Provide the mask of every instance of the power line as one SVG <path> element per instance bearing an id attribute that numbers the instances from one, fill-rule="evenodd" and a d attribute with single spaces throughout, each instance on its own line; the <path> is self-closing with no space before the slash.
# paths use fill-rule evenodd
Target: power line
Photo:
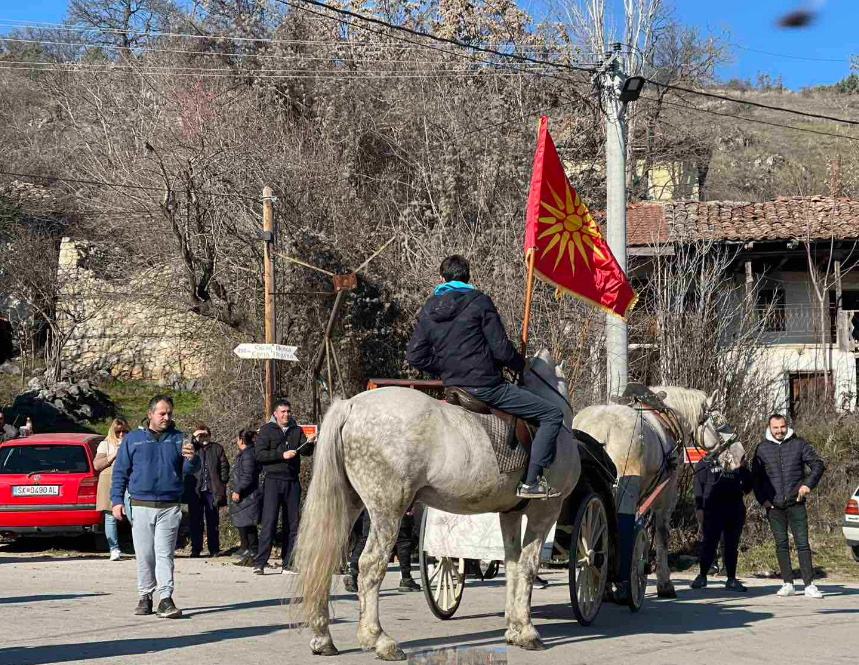
<path id="1" fill-rule="evenodd" d="M 164 192 L 164 187 L 152 187 L 148 186 L 127 184 L 96 180 L 80 179 L 56 176 L 50 176 L 4 171 L 0 171 L 0 175 L 18 177 L 32 179 L 36 179 L 83 184 L 87 184 L 139 190 Z M 259 197 L 248 196 L 236 193 L 226 193 L 206 191 L 195 191 L 194 193 L 198 195 L 208 195 L 259 201 Z M 173 191 L 182 191 L 180 190 L 170 190 Z"/>
<path id="2" fill-rule="evenodd" d="M 437 42 L 450 44 L 459 47 L 515 60 L 520 62 L 538 64 L 550 66 L 565 70 L 591 73 L 595 71 L 594 67 L 584 67 L 538 59 L 514 53 L 500 51 L 482 46 L 470 44 L 455 39 L 442 37 L 418 30 L 395 24 L 373 17 L 332 6 L 318 0 L 298 0 L 345 16 L 416 36 L 426 38 Z M 295 8 L 301 8 L 288 0 L 277 0 L 282 3 Z"/>
<path id="3" fill-rule="evenodd" d="M 747 47 L 733 42 L 731 45 L 741 50 L 777 57 L 804 61 L 823 62 L 844 63 L 849 61 L 847 57 L 835 59 L 833 58 L 820 58 L 778 53 Z"/>
<path id="4" fill-rule="evenodd" d="M 104 28 L 80 25 L 66 25 L 55 23 L 31 22 L 17 22 L 12 20 L 0 19 L 0 27 L 6 27 L 20 29 L 24 28 L 76 32 L 93 32 L 111 34 L 130 35 L 144 37 L 170 37 L 200 39 L 208 39 L 217 41 L 226 40 L 281 44 L 337 44 L 344 40 L 337 40 L 330 42 L 302 40 L 295 40 L 261 37 L 250 37 L 235 35 L 228 35 L 148 31 L 125 30 L 117 28 Z M 137 50 L 146 47 L 110 45 L 103 45 L 130 50 Z M 542 48 L 542 43 L 528 48 L 534 50 Z M 489 45 L 502 45 L 502 42 L 488 42 Z M 8 38 L 0 36 L 0 41 Z"/>
<path id="5" fill-rule="evenodd" d="M 505 71 L 427 70 L 423 72 L 405 73 L 400 70 L 369 70 L 362 72 L 332 71 L 298 71 L 294 73 L 258 74 L 253 70 L 235 70 L 230 73 L 208 73 L 204 71 L 181 72 L 167 71 L 152 71 L 145 69 L 127 68 L 81 69 L 32 67 L 17 66 L 7 67 L 0 64 L 0 69 L 27 72 L 55 72 L 67 74 L 92 75 L 97 74 L 137 74 L 143 76 L 151 76 L 193 78 L 220 78 L 233 79 L 247 77 L 262 80 L 285 80 L 318 79 L 343 80 L 404 79 L 435 79 L 448 77 L 457 78 L 510 78 L 529 73 L 539 76 L 540 72 Z"/>
<path id="6" fill-rule="evenodd" d="M 741 121 L 782 128 L 800 132 L 804 132 L 809 133 L 857 142 L 859 142 L 859 137 L 855 137 L 817 130 L 757 119 L 745 117 L 733 114 L 721 112 L 669 101 L 663 99 L 661 103 L 692 111 L 731 118 Z M 650 98 L 642 98 L 651 101 L 657 101 L 656 99 Z"/>
<path id="7" fill-rule="evenodd" d="M 646 81 L 656 86 L 672 90 L 684 92 L 710 98 L 741 104 L 774 111 L 787 113 L 804 117 L 827 120 L 850 125 L 859 125 L 859 121 L 850 120 L 821 114 L 810 113 L 786 108 L 773 106 L 757 102 L 734 98 L 719 94 L 707 92 L 659 82 L 646 78 Z"/>

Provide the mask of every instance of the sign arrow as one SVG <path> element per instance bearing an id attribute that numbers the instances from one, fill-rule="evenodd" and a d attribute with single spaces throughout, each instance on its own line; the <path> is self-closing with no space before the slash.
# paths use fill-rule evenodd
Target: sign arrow
<path id="1" fill-rule="evenodd" d="M 262 344 L 244 343 L 239 345 L 234 349 L 234 353 L 240 358 L 245 359 L 269 359 L 295 361 L 299 360 L 295 354 L 298 347 L 273 344 Z"/>

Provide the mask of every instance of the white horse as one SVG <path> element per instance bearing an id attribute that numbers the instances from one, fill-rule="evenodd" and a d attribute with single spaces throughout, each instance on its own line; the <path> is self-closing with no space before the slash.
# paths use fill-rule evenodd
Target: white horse
<path id="1" fill-rule="evenodd" d="M 627 490 L 633 509 L 664 481 L 669 481 L 652 505 L 657 553 L 657 592 L 659 597 L 676 597 L 668 564 L 669 521 L 678 497 L 678 478 L 683 463 L 682 452 L 669 464 L 669 455 L 676 444 L 667 428 L 654 412 L 638 410 L 624 405 L 613 404 L 587 407 L 578 413 L 573 421 L 573 428 L 587 433 L 604 445 L 618 471 L 618 506 L 621 511 L 624 500 L 623 491 Z M 649 388 L 677 415 L 685 445 L 696 444 L 699 448 L 709 451 L 720 449 L 725 442 L 719 431 L 726 431 L 724 420 L 714 406 L 715 394 L 708 397 L 704 391 L 683 388 L 658 386 Z"/>
<path id="2" fill-rule="evenodd" d="M 311 628 L 311 652 L 323 655 L 337 655 L 328 626 L 330 585 L 344 555 L 351 527 L 365 505 L 372 522 L 365 548 L 360 558 L 358 585 L 359 607 L 358 640 L 364 650 L 374 650 L 382 660 L 403 660 L 405 654 L 379 624 L 379 590 L 404 512 L 415 499 L 443 511 L 464 514 L 499 512 L 505 550 L 507 643 L 530 649 L 542 649 L 541 639 L 531 620 L 530 603 L 533 581 L 538 569 L 541 546 L 560 511 L 563 499 L 571 493 L 582 471 L 577 446 L 568 429 L 572 419 L 564 374 L 545 350 L 532 360 L 524 387 L 563 408 L 567 427 L 559 434 L 554 464 L 544 472 L 550 485 L 562 492 L 556 499 L 531 501 L 523 510 L 509 512 L 519 504 L 515 491 L 522 472 L 500 473 L 490 440 L 477 420 L 466 411 L 407 388 L 383 388 L 362 393 L 351 399 L 334 403 L 324 417 L 315 454 L 314 471 L 303 513 L 293 562 L 298 571 L 291 603 L 302 603 L 303 622 Z M 521 533 L 522 514 L 528 517 L 523 541 Z"/>

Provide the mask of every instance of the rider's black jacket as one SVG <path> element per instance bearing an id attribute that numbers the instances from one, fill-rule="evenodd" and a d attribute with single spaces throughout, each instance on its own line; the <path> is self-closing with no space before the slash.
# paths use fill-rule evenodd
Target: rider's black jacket
<path id="1" fill-rule="evenodd" d="M 406 357 L 409 363 L 420 370 L 440 376 L 445 386 L 478 387 L 492 387 L 504 383 L 500 370 L 505 366 L 515 371 L 522 371 L 526 363 L 507 337 L 503 325 L 492 301 L 488 296 L 477 290 L 452 290 L 429 298 L 420 313 L 413 336 L 408 346 Z"/>

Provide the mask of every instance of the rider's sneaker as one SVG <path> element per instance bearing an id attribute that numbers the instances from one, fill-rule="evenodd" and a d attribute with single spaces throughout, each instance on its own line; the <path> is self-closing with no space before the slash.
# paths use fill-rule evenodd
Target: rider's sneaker
<path id="1" fill-rule="evenodd" d="M 517 497 L 527 499 L 536 499 L 543 500 L 560 496 L 560 492 L 550 487 L 545 479 L 541 475 L 535 483 L 529 485 L 524 483 L 520 483 L 517 489 Z"/>

